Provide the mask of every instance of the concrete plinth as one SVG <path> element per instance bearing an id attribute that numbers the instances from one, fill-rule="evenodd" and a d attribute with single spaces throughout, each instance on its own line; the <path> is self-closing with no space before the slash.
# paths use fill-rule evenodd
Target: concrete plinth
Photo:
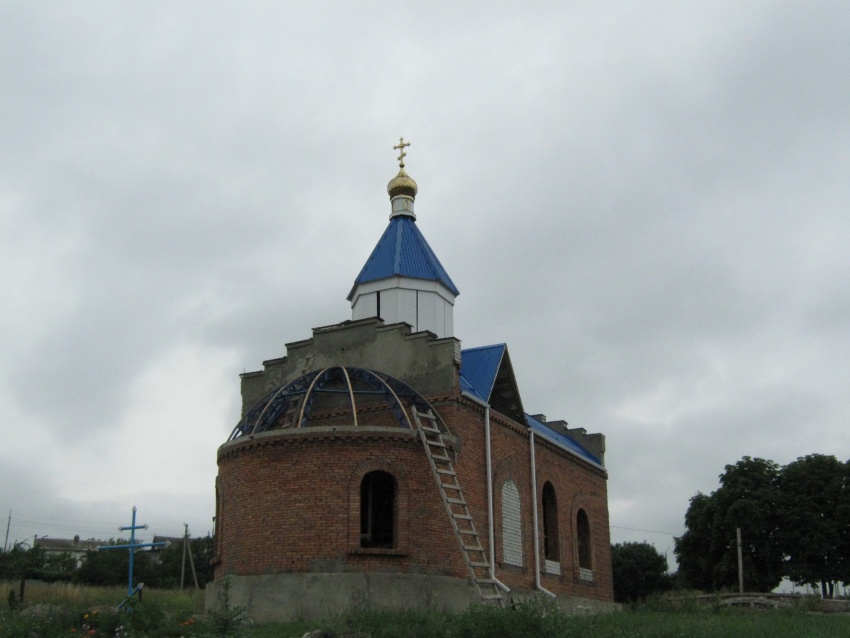
<path id="1" fill-rule="evenodd" d="M 358 609 L 428 609 L 461 611 L 479 599 L 467 581 L 444 576 L 390 573 L 291 573 L 285 574 L 246 576 L 229 575 L 229 605 L 244 607 L 254 622 L 262 623 L 266 622 L 324 618 Z M 208 583 L 206 590 L 205 606 L 208 611 L 219 606 L 223 580 Z"/>

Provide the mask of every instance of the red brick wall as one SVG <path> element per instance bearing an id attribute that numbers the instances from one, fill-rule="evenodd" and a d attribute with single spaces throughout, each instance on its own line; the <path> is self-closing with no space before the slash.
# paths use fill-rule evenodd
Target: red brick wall
<path id="1" fill-rule="evenodd" d="M 443 574 L 466 578 L 466 569 L 420 441 L 414 433 L 398 428 L 380 431 L 368 431 L 351 428 L 335 432 L 320 432 L 307 429 L 269 434 L 227 445 L 219 453 L 216 577 L 227 574 L 254 575 L 285 572 L 392 571 Z M 398 483 L 396 510 L 397 543 L 394 549 L 360 549 L 359 544 L 359 489 L 361 477 L 375 468 L 393 473 Z"/>
<path id="2" fill-rule="evenodd" d="M 582 461 L 557 446 L 535 437 L 539 548 L 541 565 L 541 584 L 553 593 L 609 601 L 613 600 L 607 496 L 607 476 L 605 472 Z M 496 576 L 509 587 L 533 588 L 535 584 L 531 467 L 528 430 L 502 415 L 491 410 L 491 450 L 493 470 Z M 457 466 L 457 472 L 467 500 L 470 504 L 483 545 L 487 547 L 487 509 L 484 416 L 484 408 L 464 399 L 457 401 L 436 402 L 436 406 L 451 430 L 461 438 L 462 444 Z M 515 481 L 520 494 L 523 536 L 523 567 L 503 564 L 501 492 L 502 484 L 509 478 Z M 546 481 L 552 482 L 557 498 L 561 572 L 560 576 L 546 574 L 543 561 L 542 489 Z M 583 508 L 590 519 L 593 583 L 579 580 L 577 542 L 575 531 L 575 519 L 579 508 Z"/>
<path id="3" fill-rule="evenodd" d="M 467 579 L 466 568 L 419 438 L 408 430 L 340 427 L 333 431 L 303 429 L 273 432 L 223 446 L 219 452 L 219 476 L 217 482 L 216 577 L 231 573 L 243 575 L 315 571 L 391 571 L 444 574 Z M 561 576 L 541 574 L 541 584 L 554 593 L 609 601 L 613 599 L 610 556 L 606 473 L 537 437 L 537 489 L 541 569 L 543 565 L 542 492 L 544 481 L 551 482 L 557 494 Z M 528 430 L 496 412 L 491 412 L 496 568 L 497 577 L 510 587 L 535 588 L 531 469 Z M 430 398 L 451 432 L 457 437 L 455 468 L 483 547 L 488 548 L 488 528 L 484 412 L 481 407 L 456 395 Z M 396 547 L 392 549 L 360 549 L 359 544 L 359 485 L 364 474 L 377 468 L 392 473 L 398 482 Z M 523 536 L 523 567 L 502 564 L 501 486 L 510 477 L 520 492 Z M 590 520 L 594 582 L 579 581 L 575 520 L 579 507 L 586 511 Z"/>

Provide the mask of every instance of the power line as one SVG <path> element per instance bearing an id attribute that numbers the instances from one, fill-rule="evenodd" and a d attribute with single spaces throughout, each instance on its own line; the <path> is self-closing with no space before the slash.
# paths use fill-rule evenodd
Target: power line
<path id="1" fill-rule="evenodd" d="M 622 527 L 620 526 L 610 525 L 610 529 L 618 529 L 622 530 L 649 533 L 668 535 L 675 538 L 676 534 L 668 531 L 652 530 L 636 528 Z"/>

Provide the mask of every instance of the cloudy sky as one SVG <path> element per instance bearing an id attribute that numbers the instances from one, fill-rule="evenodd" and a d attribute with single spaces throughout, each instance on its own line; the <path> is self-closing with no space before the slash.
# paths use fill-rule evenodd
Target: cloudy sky
<path id="1" fill-rule="evenodd" d="M 418 181 L 417 222 L 459 289 L 454 328 L 465 347 L 507 342 L 526 408 L 607 435 L 612 541 L 648 540 L 670 555 L 691 495 L 714 490 L 724 466 L 750 454 L 786 463 L 811 452 L 850 457 L 847 417 L 850 412 L 850 6 L 845 2 L 360 2 L 42 2 L 5 0 L 0 12 L 0 521 L 11 519 L 9 542 L 40 536 L 110 538 L 138 506 L 140 520 L 158 534 L 204 534 L 212 528 L 216 451 L 239 417 L 239 372 L 255 370 L 318 327 L 351 318 L 346 293 L 389 220 L 386 184 L 398 169 L 392 147 L 401 135 L 411 140 L 406 169 Z"/>

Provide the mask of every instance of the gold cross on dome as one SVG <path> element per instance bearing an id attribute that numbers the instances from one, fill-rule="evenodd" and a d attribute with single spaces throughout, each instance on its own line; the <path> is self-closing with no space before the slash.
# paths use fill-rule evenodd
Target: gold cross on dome
<path id="1" fill-rule="evenodd" d="M 400 154 L 398 158 L 397 158 L 399 162 L 400 168 L 404 168 L 405 165 L 403 159 L 407 155 L 404 151 L 404 147 L 408 147 L 412 144 L 409 141 L 407 142 L 404 141 L 403 137 L 400 137 L 400 143 L 392 148 L 400 150 Z"/>

